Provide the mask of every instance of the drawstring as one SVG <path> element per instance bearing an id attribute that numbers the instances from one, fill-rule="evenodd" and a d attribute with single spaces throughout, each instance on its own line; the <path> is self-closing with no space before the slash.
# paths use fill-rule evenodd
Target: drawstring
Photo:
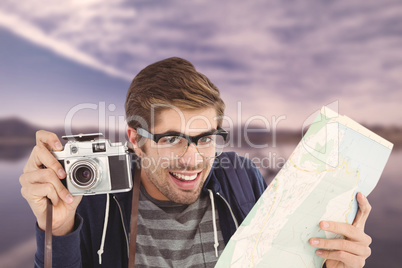
<path id="1" fill-rule="evenodd" d="M 109 212 L 109 208 L 110 198 L 108 193 L 106 196 L 106 205 L 104 222 L 104 226 L 103 230 L 101 243 L 100 248 L 97 252 L 97 253 L 99 256 L 99 264 L 102 264 L 102 255 L 104 251 L 104 245 L 106 236 L 106 232 L 108 223 Z"/>
<path id="2" fill-rule="evenodd" d="M 105 241 L 108 222 L 109 213 L 109 209 L 110 197 L 108 193 L 106 196 L 106 205 L 104 222 L 104 226 L 103 230 L 101 243 L 100 248 L 97 252 L 99 256 L 99 264 L 102 264 L 102 255 L 104 251 L 104 245 Z M 212 216 L 214 235 L 214 245 L 216 257 L 218 257 L 218 248 L 219 244 L 218 237 L 216 222 L 216 215 L 215 209 L 214 198 L 212 190 L 208 189 L 211 202 L 212 206 Z"/>
<path id="3" fill-rule="evenodd" d="M 208 189 L 210 198 L 211 199 L 212 209 L 212 218 L 213 222 L 214 238 L 214 245 L 216 256 L 217 258 L 218 256 L 218 245 L 219 247 L 218 235 L 217 231 L 215 211 L 214 198 L 212 190 Z"/>

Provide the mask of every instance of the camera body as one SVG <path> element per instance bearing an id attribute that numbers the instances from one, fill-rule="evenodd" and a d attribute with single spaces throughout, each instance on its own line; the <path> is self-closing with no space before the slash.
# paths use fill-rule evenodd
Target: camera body
<path id="1" fill-rule="evenodd" d="M 126 146 L 121 143 L 112 143 L 103 137 L 100 132 L 95 134 L 87 134 L 64 136 L 62 138 L 68 141 L 65 146 L 63 151 L 53 153 L 66 171 L 67 176 L 64 183 L 72 195 L 89 195 L 111 193 L 124 192 L 129 191 L 132 187 L 131 164 L 131 159 Z"/>

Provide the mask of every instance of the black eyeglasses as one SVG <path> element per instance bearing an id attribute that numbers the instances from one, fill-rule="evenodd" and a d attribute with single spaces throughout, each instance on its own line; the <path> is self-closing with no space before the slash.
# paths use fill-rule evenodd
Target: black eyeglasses
<path id="1" fill-rule="evenodd" d="M 142 128 L 137 128 L 137 132 L 139 135 L 152 140 L 156 143 L 157 152 L 160 157 L 171 159 L 176 159 L 182 157 L 186 152 L 188 147 L 193 143 L 195 144 L 199 154 L 207 158 L 215 157 L 221 154 L 226 143 L 228 132 L 221 128 L 195 136 L 190 136 L 177 132 L 171 132 L 163 134 L 153 134 Z"/>

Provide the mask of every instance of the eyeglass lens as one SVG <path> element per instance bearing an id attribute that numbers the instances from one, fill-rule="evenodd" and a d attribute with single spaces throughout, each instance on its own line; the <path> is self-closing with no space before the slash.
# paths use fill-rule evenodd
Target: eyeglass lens
<path id="1" fill-rule="evenodd" d="M 185 137 L 177 136 L 167 136 L 160 139 L 157 144 L 157 148 L 159 156 L 164 157 L 170 158 L 174 158 L 181 157 L 186 151 L 188 146 L 188 142 Z M 215 154 L 220 155 L 224 147 L 225 143 L 224 138 L 219 135 L 208 135 L 200 138 L 197 142 L 197 146 L 198 153 L 204 157 L 215 157 Z"/>

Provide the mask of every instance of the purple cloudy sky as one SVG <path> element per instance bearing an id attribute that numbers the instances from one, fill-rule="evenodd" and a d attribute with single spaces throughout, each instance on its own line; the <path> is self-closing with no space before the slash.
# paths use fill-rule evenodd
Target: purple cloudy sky
<path id="1" fill-rule="evenodd" d="M 188 59 L 220 88 L 227 105 L 227 113 L 237 123 L 259 114 L 273 124 L 272 116 L 287 116 L 277 127 L 299 129 L 307 117 L 324 105 L 338 101 L 338 111 L 362 123 L 390 125 L 401 125 L 402 83 L 402 1 L 395 0 L 292 1 L 288 0 L 254 1 L 132 1 L 128 0 L 108 1 L 1 0 L 0 8 L 0 117 L 17 116 L 44 127 L 61 126 L 77 106 L 97 105 L 98 110 L 88 109 L 77 112 L 72 118 L 74 125 L 97 125 L 100 106 L 105 105 L 105 119 L 122 116 L 124 98 L 130 82 L 136 73 L 148 64 L 167 57 L 178 56 Z M 237 109 L 240 101 L 242 109 L 239 120 Z"/>

